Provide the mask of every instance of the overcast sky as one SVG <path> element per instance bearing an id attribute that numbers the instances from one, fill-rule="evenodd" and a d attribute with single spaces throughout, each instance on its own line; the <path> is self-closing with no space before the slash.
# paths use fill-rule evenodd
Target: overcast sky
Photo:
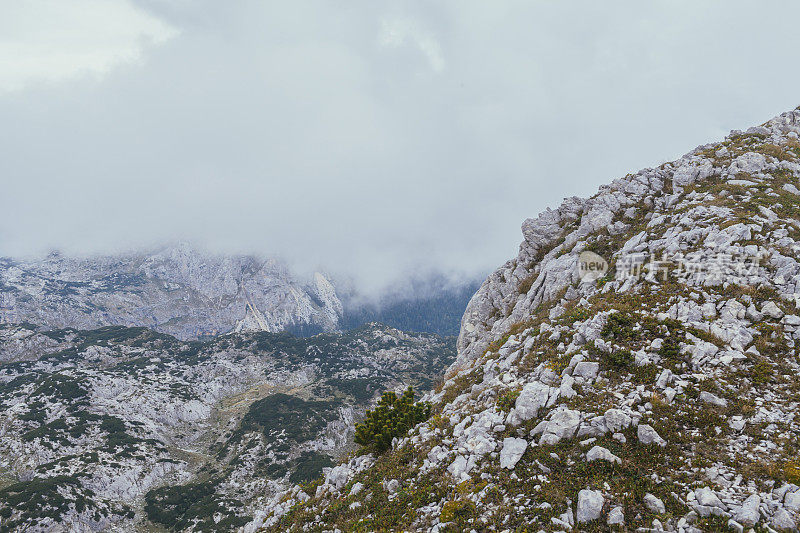
<path id="1" fill-rule="evenodd" d="M 58 248 L 71 253 L 109 252 L 186 239 L 214 250 L 278 254 L 304 265 L 320 265 L 376 285 L 410 270 L 430 268 L 465 274 L 484 273 L 517 253 L 521 222 L 570 195 L 589 195 L 616 177 L 678 157 L 695 146 L 758 123 L 799 104 L 800 1 L 782 1 L 442 1 L 380 1 L 54 0 L 0 0 L 0 256 L 34 254 Z"/>

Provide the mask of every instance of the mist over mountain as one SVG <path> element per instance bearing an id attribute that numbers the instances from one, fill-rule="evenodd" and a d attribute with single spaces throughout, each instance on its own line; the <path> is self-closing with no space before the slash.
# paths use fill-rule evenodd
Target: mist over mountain
<path id="1" fill-rule="evenodd" d="M 195 339 L 242 331 L 288 332 L 301 336 L 352 329 L 371 322 L 380 322 L 405 330 L 455 336 L 458 332 L 461 315 L 478 285 L 477 281 L 454 282 L 440 273 L 400 280 L 376 295 L 372 287 L 361 287 L 351 277 L 335 281 L 322 272 L 300 273 L 278 258 L 214 254 L 196 249 L 185 242 L 152 251 L 106 256 L 71 257 L 55 252 L 39 260 L 0 259 L 0 323 L 31 323 L 50 328 L 94 328 L 113 325 L 134 327 L 143 326 L 184 339 Z"/>
<path id="2" fill-rule="evenodd" d="M 455 282 L 441 275 L 434 275 L 426 278 L 414 278 L 382 295 L 365 298 L 351 292 L 345 293 L 342 298 L 344 314 L 339 324 L 346 329 L 357 327 L 364 323 L 374 321 L 389 325 L 405 331 L 430 332 L 448 336 L 458 336 L 462 316 L 470 299 L 480 286 L 481 280 Z"/>
<path id="3" fill-rule="evenodd" d="M 59 248 L 67 256 L 123 253 L 178 239 L 223 255 L 277 254 L 298 270 L 350 275 L 374 293 L 410 273 L 434 270 L 467 278 L 482 277 L 515 252 L 518 221 L 570 195 L 588 195 L 610 176 L 673 159 L 695 145 L 795 105 L 800 76 L 792 67 L 800 41 L 794 24 L 800 14 L 798 2 L 779 0 L 763 3 L 734 0 L 655 2 L 620 1 L 613 9 L 590 0 L 570 2 L 519 2 L 501 6 L 476 0 L 431 4 L 423 1 L 360 3 L 349 8 L 306 1 L 284 3 L 140 0 L 4 1 L 0 27 L 0 123 L 14 125 L 0 131 L 0 256 L 18 257 Z"/>

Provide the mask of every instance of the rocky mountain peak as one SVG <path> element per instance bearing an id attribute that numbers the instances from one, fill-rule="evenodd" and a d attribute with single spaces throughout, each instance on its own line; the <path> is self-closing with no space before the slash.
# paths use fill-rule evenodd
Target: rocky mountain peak
<path id="1" fill-rule="evenodd" d="M 767 178 L 776 172 L 794 173 L 797 169 L 796 149 L 800 122 L 800 111 L 794 110 L 779 115 L 761 126 L 749 128 L 746 132 L 732 131 L 724 141 L 701 146 L 677 160 L 654 169 L 648 168 L 615 180 L 611 184 L 602 186 L 596 195 L 588 199 L 569 197 L 556 209 L 549 208 L 535 218 L 525 220 L 522 226 L 523 240 L 518 256 L 504 265 L 489 277 L 472 300 L 464 316 L 458 350 L 467 356 L 488 341 L 487 331 L 501 331 L 531 308 L 550 300 L 569 284 L 577 282 L 577 254 L 563 255 L 564 251 L 599 233 L 606 233 L 619 241 L 633 226 L 632 222 L 639 217 L 670 211 L 688 192 L 687 187 L 713 179 L 736 182 L 738 175 L 763 175 Z M 756 144 L 769 151 L 778 150 L 776 158 L 750 149 Z M 553 267 L 569 275 L 553 279 L 558 274 L 547 271 Z M 539 284 L 529 286 L 524 282 L 538 277 Z M 555 267 L 555 261 L 565 256 L 559 264 L 561 268 Z M 520 293 L 520 286 L 527 289 L 524 295 Z"/>
<path id="2" fill-rule="evenodd" d="M 793 110 L 746 131 L 734 131 L 722 141 L 698 147 L 680 159 L 615 180 L 589 199 L 573 198 L 523 223 L 520 253 L 491 274 L 471 300 L 463 318 L 456 359 L 441 387 L 427 398 L 434 404 L 434 416 L 394 443 L 392 451 L 379 457 L 363 456 L 330 470 L 319 486 L 296 490 L 268 509 L 251 530 L 264 526 L 276 531 L 334 530 L 493 531 L 796 531 L 800 510 L 798 390 L 800 323 L 800 110 Z"/>

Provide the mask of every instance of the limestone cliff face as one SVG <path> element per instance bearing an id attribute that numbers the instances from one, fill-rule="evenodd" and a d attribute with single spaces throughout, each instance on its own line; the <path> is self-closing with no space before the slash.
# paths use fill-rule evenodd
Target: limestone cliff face
<path id="1" fill-rule="evenodd" d="M 304 328 L 316 331 L 336 331 L 342 314 L 342 305 L 329 281 L 319 272 L 310 280 L 297 279 L 280 261 L 243 256 L 219 256 L 198 252 L 184 243 L 149 255 L 132 255 L 79 259 L 53 254 L 41 261 L 0 260 L 0 323 L 18 323 L 26 321 L 50 328 L 91 328 L 112 325 L 149 327 L 185 340 L 235 331 L 280 331 L 293 328 Z"/>
<path id="2" fill-rule="evenodd" d="M 617 179 L 588 199 L 574 198 L 523 223 L 520 253 L 489 276 L 471 300 L 462 321 L 457 358 L 439 392 L 429 395 L 436 415 L 396 442 L 391 452 L 378 458 L 365 456 L 333 469 L 311 494 L 298 489 L 265 512 L 262 522 L 278 531 L 353 529 L 432 531 L 747 531 L 796 531 L 800 510 L 800 464 L 797 459 L 800 425 L 797 396 L 800 376 L 800 109 L 781 114 L 765 124 L 731 134 L 723 141 L 698 147 L 679 160 Z M 581 277 L 580 261 L 590 252 L 608 263 L 603 276 Z"/>

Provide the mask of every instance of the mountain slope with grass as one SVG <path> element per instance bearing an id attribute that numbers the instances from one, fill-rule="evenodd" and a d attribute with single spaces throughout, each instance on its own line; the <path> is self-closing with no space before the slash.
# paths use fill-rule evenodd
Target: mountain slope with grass
<path id="1" fill-rule="evenodd" d="M 589 199 L 569 198 L 559 207 L 525 221 L 519 254 L 488 277 L 471 301 L 462 320 L 457 357 L 440 389 L 424 398 L 432 404 L 432 416 L 395 441 L 387 453 L 360 453 L 327 472 L 322 480 L 277 497 L 249 530 L 288 531 L 716 531 L 795 531 L 800 517 L 800 382 L 798 352 L 800 332 L 800 108 L 744 132 L 734 131 L 721 142 L 700 146 L 679 160 L 617 179 Z M 600 275 L 585 275 L 590 261 Z"/>

